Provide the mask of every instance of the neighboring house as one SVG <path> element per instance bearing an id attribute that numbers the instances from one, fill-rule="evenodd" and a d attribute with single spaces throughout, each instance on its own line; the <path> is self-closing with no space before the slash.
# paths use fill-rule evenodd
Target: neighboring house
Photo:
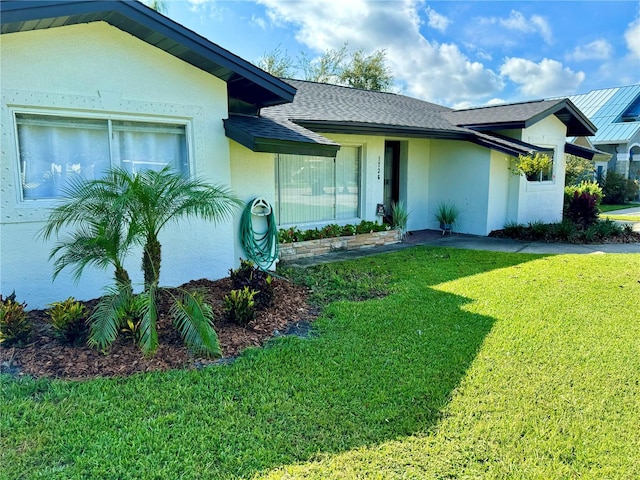
<path id="1" fill-rule="evenodd" d="M 601 178 L 610 169 L 631 179 L 640 180 L 640 84 L 628 86 L 594 90 L 586 94 L 574 95 L 569 98 L 597 128 L 597 133 L 593 136 L 588 138 L 579 136 L 567 139 L 578 145 L 597 149 L 610 155 L 601 159 L 596 156 L 596 177 Z"/>
<path id="2" fill-rule="evenodd" d="M 511 221 L 557 220 L 561 217 L 564 180 L 565 137 L 594 135 L 596 129 L 569 100 L 540 101 L 456 111 L 405 96 L 301 81 L 278 79 L 138 2 L 108 1 L 4 1 L 0 3 L 2 31 L 1 111 L 0 292 L 6 295 L 13 291 L 33 309 L 71 295 L 81 299 L 96 298 L 111 281 L 112 272 L 87 270 L 77 286 L 64 271 L 53 284 L 49 253 L 55 241 L 45 243 L 37 237 L 68 176 L 99 177 L 110 164 L 129 169 L 156 168 L 169 164 L 188 175 L 197 175 L 211 182 L 229 185 L 245 202 L 262 195 L 275 206 L 279 224 L 302 227 L 375 220 L 379 203 L 389 211 L 392 201 L 404 200 L 409 208 L 409 230 L 438 228 L 434 213 L 439 201 L 454 202 L 461 211 L 459 231 L 483 236 Z M 196 219 L 169 226 L 162 235 L 163 255 L 162 285 L 178 285 L 194 278 L 221 278 L 245 256 L 238 237 L 239 213 L 232 222 L 216 225 Z M 508 170 L 515 156 L 538 151 L 548 152 L 554 159 L 553 168 L 534 183 Z M 128 269 L 140 284 L 139 255 L 132 255 Z M 587 148 L 569 147 L 588 157 L 595 153 Z"/>

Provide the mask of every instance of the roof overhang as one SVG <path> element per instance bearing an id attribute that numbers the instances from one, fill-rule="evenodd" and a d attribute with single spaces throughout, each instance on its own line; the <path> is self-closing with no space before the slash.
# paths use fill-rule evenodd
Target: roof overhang
<path id="1" fill-rule="evenodd" d="M 541 147 L 514 139 L 493 134 L 491 135 L 480 132 L 475 132 L 468 140 L 478 145 L 516 157 L 520 155 L 527 155 L 539 152 L 552 153 L 553 149 Z"/>
<path id="2" fill-rule="evenodd" d="M 331 157 L 335 157 L 340 145 L 290 122 L 278 122 L 270 118 L 232 115 L 227 119 L 223 120 L 226 136 L 249 149 L 255 152 L 259 152 Z"/>
<path id="3" fill-rule="evenodd" d="M 497 105 L 493 107 L 484 107 L 476 110 L 480 115 L 492 110 L 508 112 L 503 118 L 492 121 L 474 121 L 473 116 L 468 118 L 469 111 L 476 111 L 472 109 L 463 112 L 467 115 L 466 119 L 456 121 L 457 111 L 452 111 L 450 117 L 454 124 L 478 131 L 493 131 L 523 129 L 530 127 L 551 115 L 555 115 L 567 128 L 566 136 L 594 136 L 598 128 L 567 98 L 554 101 L 545 101 L 531 102 L 530 105 L 540 105 L 540 110 L 525 117 L 521 117 L 516 113 L 514 117 L 508 113 L 516 109 L 520 104 Z"/>
<path id="4" fill-rule="evenodd" d="M 611 158 L 611 154 L 594 149 L 582 146 L 569 142 L 565 143 L 565 153 L 583 158 L 590 160 L 607 161 Z"/>
<path id="5" fill-rule="evenodd" d="M 259 108 L 291 102 L 295 95 L 296 89 L 285 82 L 273 76 L 154 10 L 137 1 L 109 0 L 83 0 L 27 1 L 3 0 L 0 4 L 1 33 L 5 34 L 94 22 L 103 21 L 133 36 L 225 81 L 228 86 L 228 95 L 230 99 Z"/>
<path id="6" fill-rule="evenodd" d="M 329 120 L 325 121 L 321 120 L 294 119 L 290 120 L 304 128 L 316 132 L 342 134 L 347 134 L 383 136 L 395 136 L 411 138 L 427 138 L 436 139 L 465 140 L 468 136 L 463 129 L 453 130 L 443 130 L 384 124 L 379 124 Z"/>

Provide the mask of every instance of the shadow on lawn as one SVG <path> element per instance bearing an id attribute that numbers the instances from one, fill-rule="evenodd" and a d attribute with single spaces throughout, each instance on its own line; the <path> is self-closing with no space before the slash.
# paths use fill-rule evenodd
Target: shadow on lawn
<path id="1" fill-rule="evenodd" d="M 70 418 L 80 410 L 85 418 L 80 435 L 70 433 L 63 419 L 55 423 L 46 456 L 68 466 L 70 475 L 104 475 L 100 467 L 105 460 L 116 478 L 141 478 L 153 470 L 166 478 L 179 476 L 217 478 L 246 477 L 294 463 L 311 461 L 320 455 L 337 453 L 426 431 L 437 423 L 443 410 L 494 323 L 492 318 L 466 312 L 461 307 L 470 300 L 429 288 L 440 283 L 538 258 L 520 255 L 418 247 L 406 251 L 358 260 L 387 276 L 391 296 L 363 302 L 340 302 L 329 304 L 315 326 L 318 334 L 308 339 L 284 338 L 272 342 L 270 348 L 247 350 L 233 365 L 196 371 L 146 375 L 125 379 L 69 384 L 60 408 Z M 349 269 L 348 262 L 323 268 Z M 131 445 L 138 445 L 132 454 Z"/>

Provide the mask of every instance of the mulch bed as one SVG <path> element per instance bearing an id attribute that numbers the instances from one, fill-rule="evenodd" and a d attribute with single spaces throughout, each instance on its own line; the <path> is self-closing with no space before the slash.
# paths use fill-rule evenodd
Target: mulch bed
<path id="1" fill-rule="evenodd" d="M 135 373 L 183 368 L 193 368 L 217 362 L 210 359 L 196 358 L 187 350 L 178 332 L 174 329 L 168 316 L 171 295 L 176 289 L 163 290 L 160 300 L 158 331 L 160 345 L 153 357 L 145 357 L 132 340 L 120 335 L 106 353 L 90 348 L 84 343 L 79 346 L 64 345 L 52 336 L 45 312 L 41 310 L 32 310 L 28 313 L 34 327 L 31 343 L 24 346 L 0 347 L 0 364 L 3 371 L 17 376 L 26 375 L 38 378 L 42 377 L 75 380 L 85 380 L 97 377 L 127 376 Z M 261 346 L 267 339 L 315 319 L 315 311 L 307 302 L 307 290 L 282 279 L 274 280 L 274 298 L 273 307 L 256 313 L 256 319 L 245 328 L 224 319 L 224 297 L 233 288 L 229 277 L 216 281 L 201 279 L 184 284 L 179 288 L 190 290 L 198 289 L 204 293 L 206 300 L 213 308 L 216 320 L 215 325 L 223 353 L 223 361 L 228 361 L 248 347 Z M 85 302 L 88 309 L 93 308 L 98 300 Z"/>

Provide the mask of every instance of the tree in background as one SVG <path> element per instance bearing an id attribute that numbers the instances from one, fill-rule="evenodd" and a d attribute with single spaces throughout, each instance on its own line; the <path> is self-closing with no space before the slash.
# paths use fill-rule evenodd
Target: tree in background
<path id="1" fill-rule="evenodd" d="M 161 13 L 166 15 L 168 11 L 167 3 L 166 0 L 143 0 L 143 3 L 149 7 Z"/>
<path id="2" fill-rule="evenodd" d="M 565 156 L 566 163 L 565 178 L 565 186 L 578 185 L 582 182 L 594 179 L 594 173 L 595 163 L 591 160 L 573 155 L 567 154 Z"/>
<path id="3" fill-rule="evenodd" d="M 378 50 L 367 57 L 361 48 L 352 55 L 350 63 L 343 68 L 340 77 L 341 82 L 351 87 L 376 91 L 387 91 L 393 86 L 393 77 L 390 69 L 386 64 L 386 50 Z"/>
<path id="4" fill-rule="evenodd" d="M 323 83 L 329 83 L 376 91 L 389 91 L 393 85 L 393 77 L 390 69 L 386 64 L 386 50 L 378 50 L 369 55 L 365 54 L 363 48 L 349 55 L 348 46 L 346 42 L 340 49 L 329 49 L 315 59 L 311 59 L 306 53 L 302 52 L 296 60 L 291 57 L 279 47 L 266 53 L 258 60 L 257 65 L 264 70 L 277 77 L 294 78 L 300 78 L 304 80 Z"/>

